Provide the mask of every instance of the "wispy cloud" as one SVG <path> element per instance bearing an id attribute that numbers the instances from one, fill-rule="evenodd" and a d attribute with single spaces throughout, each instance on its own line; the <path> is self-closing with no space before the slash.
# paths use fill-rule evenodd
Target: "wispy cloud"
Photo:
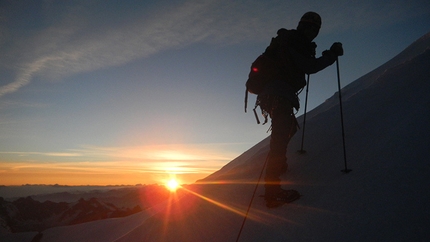
<path id="1" fill-rule="evenodd" d="M 0 154 L 7 155 L 14 155 L 23 157 L 26 156 L 35 156 L 35 155 L 39 156 L 58 157 L 78 157 L 83 155 L 79 153 L 63 152 L 0 152 Z"/>
<path id="2" fill-rule="evenodd" d="M 62 152 L 0 152 L 0 172 L 4 181 L 9 184 L 36 183 L 59 183 L 58 178 L 65 184 L 82 184 L 83 181 L 94 184 L 132 184 L 152 182 L 162 182 L 170 176 L 175 176 L 185 183 L 190 183 L 202 178 L 214 172 L 238 155 L 234 153 L 220 152 L 227 145 L 215 144 L 205 145 L 165 145 L 134 147 L 85 147 L 81 149 Z"/>
<path id="3" fill-rule="evenodd" d="M 22 72 L 20 70 L 15 81 L 0 88 L 0 97 L 8 93 L 11 93 L 16 91 L 22 87 L 30 83 L 32 76 L 36 73 L 44 68 L 45 68 L 46 64 L 50 62 L 55 61 L 54 62 L 61 59 L 60 57 L 46 57 L 38 59 L 37 59 L 33 62 L 22 68 Z"/>
<path id="4" fill-rule="evenodd" d="M 230 161 L 239 154 L 228 151 L 227 146 L 231 148 L 235 144 L 187 144 L 175 145 L 156 145 L 144 146 L 122 147 L 103 147 L 87 146 L 80 149 L 73 149 L 65 151 L 47 152 L 22 152 L 18 151 L 12 152 L 0 152 L 2 159 L 0 163 L 11 163 L 6 160 L 17 160 L 12 157 L 19 157 L 19 160 L 28 160 L 32 167 L 41 164 L 48 164 L 55 163 L 54 167 L 58 166 L 63 168 L 65 164 L 78 167 L 94 167 L 97 169 L 107 167 L 118 169 L 132 170 L 142 172 L 164 172 L 168 171 L 174 173 L 194 173 L 201 172 L 205 173 L 209 170 L 212 172 Z M 15 163 L 10 165 L 14 166 Z"/>
<path id="5" fill-rule="evenodd" d="M 165 162 L 187 161 L 185 162 L 196 161 L 200 162 L 203 161 L 226 162 L 239 155 L 235 152 L 230 151 L 227 149 L 241 144 L 167 144 L 165 145 L 131 146 L 121 147 L 106 147 L 86 146 L 81 149 L 70 150 L 69 152 L 81 154 L 86 157 L 99 157 L 106 160 L 137 161 L 159 162 L 167 161 Z"/>
<path id="6" fill-rule="evenodd" d="M 176 48 L 194 43 L 206 38 L 214 31 L 216 23 L 210 15 L 206 15 L 212 6 L 214 1 L 202 1 L 198 3 L 191 1 L 185 3 L 177 8 L 159 12 L 151 18 L 144 17 L 116 26 L 100 26 L 96 29 L 89 23 L 93 20 L 89 11 L 82 6 L 73 7 L 59 22 L 40 31 L 33 35 L 27 37 L 26 41 L 18 41 L 18 45 L 11 48 L 15 51 L 21 53 L 11 53 L 10 56 L 19 56 L 17 75 L 14 81 L 0 88 L 0 97 L 8 93 L 12 93 L 29 84 L 34 76 L 38 75 L 42 77 L 55 80 L 70 75 L 126 63 L 136 59 L 145 57 L 163 50 L 171 48 Z"/>
<path id="7" fill-rule="evenodd" d="M 276 1 L 222 1 L 208 0 L 198 1 L 192 0 L 181 3 L 169 8 L 154 7 L 154 13 L 129 19 L 129 21 L 115 25 L 100 25 L 94 26 L 91 22 L 104 22 L 93 17 L 94 5 L 79 3 L 75 6 L 65 8 L 64 12 L 59 21 L 38 31 L 31 31 L 31 35 L 24 35 L 26 39 L 18 42 L 10 48 L 17 53 L 11 53 L 7 56 L 18 56 L 14 65 L 18 67 L 16 77 L 13 81 L 0 87 L 0 97 L 6 94 L 14 92 L 29 84 L 35 76 L 40 76 L 46 79 L 57 80 L 63 77 L 75 74 L 123 64 L 137 59 L 146 57 L 167 49 L 178 48 L 202 41 L 223 44 L 228 44 L 266 39 L 281 27 L 294 28 L 302 12 L 309 10 L 319 11 L 324 18 L 324 31 L 330 31 L 341 28 L 345 29 L 354 26 L 367 26 L 395 21 L 409 13 L 419 14 L 425 11 L 419 1 L 407 1 L 399 0 L 388 3 L 376 3 L 372 1 L 343 2 L 333 1 L 329 3 L 317 1 L 294 2 Z M 102 8 L 97 7 L 97 11 L 103 11 Z M 48 10 L 45 14 L 51 14 Z M 5 63 L 7 59 L 0 62 Z"/>

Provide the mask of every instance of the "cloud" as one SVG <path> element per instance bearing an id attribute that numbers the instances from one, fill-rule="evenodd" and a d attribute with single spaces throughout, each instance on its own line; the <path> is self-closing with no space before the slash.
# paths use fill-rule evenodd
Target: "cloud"
<path id="1" fill-rule="evenodd" d="M 23 157 L 34 162 L 48 163 L 53 160 L 60 163 L 70 162 L 83 163 L 93 164 L 96 168 L 106 162 L 112 164 L 126 165 L 134 166 L 136 170 L 145 167 L 145 170 L 158 170 L 167 168 L 172 169 L 176 167 L 187 167 L 188 170 L 197 169 L 193 167 L 216 169 L 228 162 L 239 154 L 228 149 L 240 144 L 234 144 L 228 143 L 226 144 L 180 144 L 158 145 L 136 146 L 112 147 L 85 146 L 79 149 L 69 149 L 64 151 L 36 152 L 24 152 L 19 151 L 9 152 L 0 152 L 2 159 L 0 162 L 9 160 L 15 160 L 15 157 Z"/>
<path id="2" fill-rule="evenodd" d="M 30 31 L 30 36 L 19 32 L 16 36 L 24 36 L 24 39 L 12 45 L 12 52 L 5 56 L 12 59 L 17 72 L 16 77 L 12 82 L 0 87 L 0 97 L 12 93 L 29 84 L 36 75 L 44 79 L 57 80 L 71 75 L 124 64 L 140 58 L 144 58 L 159 52 L 174 48 L 181 48 L 201 41 L 225 45 L 267 40 L 268 36 L 272 36 L 279 27 L 294 28 L 302 13 L 310 9 L 320 12 L 324 19 L 324 31 L 329 32 L 335 29 L 345 29 L 353 27 L 364 27 L 374 24 L 380 24 L 394 21 L 412 12 L 418 14 L 424 12 L 418 2 L 400 0 L 384 4 L 372 1 L 342 2 L 334 1 L 321 3 L 320 1 L 291 2 L 279 1 L 255 1 L 247 0 L 237 1 L 194 0 L 182 2 L 171 7 L 155 5 L 145 10 L 143 15 L 126 18 L 128 13 L 121 12 L 127 21 L 114 24 L 109 20 L 110 10 L 120 7 L 107 5 L 103 8 L 96 4 L 79 2 L 74 6 L 65 6 L 60 10 L 43 12 L 45 22 L 50 19 L 56 19 L 55 23 Z M 8 59 L 2 59 L 0 63 L 7 63 Z M 61 15 L 53 17 L 56 13 L 60 11 Z"/>
<path id="3" fill-rule="evenodd" d="M 95 26 L 91 24 L 91 14 L 88 10 L 81 13 L 75 9 L 82 9 L 82 5 L 71 9 L 58 23 L 48 27 L 22 41 L 12 48 L 16 52 L 9 54 L 19 67 L 14 81 L 0 88 L 0 97 L 8 93 L 12 93 L 29 84 L 36 75 L 52 80 L 56 80 L 70 75 L 123 64 L 139 58 L 143 58 L 163 50 L 187 45 L 203 39 L 207 34 L 203 30 L 205 25 L 199 18 L 204 17 L 199 14 L 205 7 L 206 2 L 199 4 L 186 3 L 178 9 L 172 9 L 165 12 L 161 12 L 152 19 L 143 18 L 117 26 Z M 8 62 L 3 60 L 2 63 Z"/>
<path id="4" fill-rule="evenodd" d="M 141 161 L 157 162 L 160 161 L 172 162 L 179 161 L 198 161 L 196 162 L 204 161 L 227 162 L 238 155 L 237 153 L 228 150 L 236 145 L 243 145 L 241 144 L 235 144 L 227 143 L 225 144 L 172 144 L 158 145 L 136 146 L 114 147 L 108 147 L 86 146 L 80 149 L 74 149 L 69 152 L 81 154 L 85 157 L 99 158 L 103 160 Z"/>
<path id="5" fill-rule="evenodd" d="M 83 155 L 79 153 L 63 152 L 0 152 L 0 154 L 7 155 L 27 156 L 32 156 L 36 155 L 39 156 L 58 157 L 78 157 Z"/>
<path id="6" fill-rule="evenodd" d="M 130 184 L 135 183 L 160 181 L 170 175 L 177 175 L 183 182 L 192 182 L 214 172 L 238 155 L 227 151 L 226 146 L 230 147 L 236 144 L 191 144 L 185 145 L 158 145 L 135 147 L 100 147 L 88 146 L 81 149 L 62 152 L 0 152 L 0 172 L 7 184 L 32 183 L 41 183 L 37 179 L 41 180 L 45 183 L 59 182 L 54 179 L 60 177 L 64 182 L 75 183 L 76 177 L 85 178 L 85 183 L 92 179 L 94 184 L 125 183 Z"/>
<path id="7" fill-rule="evenodd" d="M 46 58 L 41 58 L 31 63 L 27 66 L 24 67 L 22 71 L 18 73 L 18 76 L 15 81 L 2 87 L 0 87 L 0 97 L 8 93 L 11 93 L 16 91 L 22 87 L 30 83 L 32 76 L 36 73 L 41 70 L 45 67 L 46 63 L 50 63 L 48 62 L 58 60 L 61 58 L 55 57 L 44 57 Z"/>

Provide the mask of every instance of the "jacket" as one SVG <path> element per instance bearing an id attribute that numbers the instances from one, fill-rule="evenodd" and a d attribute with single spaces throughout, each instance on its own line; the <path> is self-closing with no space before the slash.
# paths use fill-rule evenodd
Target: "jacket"
<path id="1" fill-rule="evenodd" d="M 337 57 L 330 51 L 324 51 L 322 56 L 318 58 L 315 57 L 316 53 L 316 44 L 310 41 L 297 30 L 287 30 L 283 28 L 277 31 L 277 37 L 273 38 L 270 45 L 265 49 L 267 50 L 263 54 L 281 64 L 279 70 L 272 81 L 268 84 L 260 95 L 264 95 L 275 96 L 285 98 L 292 103 L 294 107 L 298 110 L 299 108 L 298 92 L 304 88 L 306 84 L 305 75 L 315 73 L 334 63 Z"/>

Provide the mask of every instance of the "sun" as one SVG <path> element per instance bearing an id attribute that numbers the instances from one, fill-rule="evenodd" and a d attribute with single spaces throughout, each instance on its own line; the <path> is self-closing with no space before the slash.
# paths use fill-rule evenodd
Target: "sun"
<path id="1" fill-rule="evenodd" d="M 165 185 L 167 189 L 171 191 L 172 192 L 176 191 L 180 186 L 177 180 L 173 178 L 169 180 L 168 180 Z"/>

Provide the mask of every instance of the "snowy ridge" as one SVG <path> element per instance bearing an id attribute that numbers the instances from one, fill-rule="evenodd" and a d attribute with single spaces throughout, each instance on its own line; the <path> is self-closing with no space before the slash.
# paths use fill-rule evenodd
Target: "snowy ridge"
<path id="1" fill-rule="evenodd" d="M 239 241 L 430 241 L 430 209 L 428 203 L 430 196 L 430 167 L 428 163 L 430 152 L 428 146 L 430 134 L 430 84 L 429 80 L 430 72 L 430 34 L 427 34 L 390 61 L 344 88 L 346 96 L 343 107 L 344 111 L 348 165 L 353 171 L 347 174 L 340 172 L 344 167 L 339 111 L 336 95 L 312 111 L 306 125 L 305 149 L 306 155 L 295 153 L 300 146 L 301 135 L 297 134 L 290 142 L 288 153 L 289 171 L 283 175 L 284 187 L 297 189 L 304 196 L 295 202 L 276 209 L 266 209 L 263 199 L 258 197 L 263 191 L 263 185 L 259 186 Z M 53 228 L 43 231 L 42 241 L 236 241 L 239 230 L 268 150 L 268 139 L 265 139 L 218 171 L 197 183 L 184 188 L 154 212 L 138 214 L 124 218 L 107 220 L 66 227 Z"/>
<path id="2" fill-rule="evenodd" d="M 380 93 L 370 91 L 375 89 L 379 82 L 389 82 L 395 80 L 396 73 L 396 69 L 401 69 L 414 68 L 415 63 L 411 63 L 411 58 L 423 55 L 430 49 L 430 32 L 416 41 L 399 54 L 386 63 L 342 89 L 343 102 L 347 105 L 350 101 L 359 103 L 380 97 Z M 218 180 L 236 180 L 246 178 L 252 178 L 251 173 L 255 176 L 258 172 L 259 167 L 249 163 L 249 155 L 258 156 L 258 160 L 264 160 L 269 148 L 268 146 L 270 137 L 267 138 L 226 165 L 221 169 L 199 182 Z M 324 103 L 308 113 L 308 127 L 313 123 L 312 118 L 321 114 L 335 114 L 339 111 L 338 101 L 338 93 L 336 93 Z M 362 109 L 364 105 L 350 110 L 345 111 L 347 116 L 349 111 L 354 112 L 358 109 Z M 300 129 L 292 141 L 293 142 L 301 137 Z M 370 104 L 378 106 L 379 100 L 375 100 L 375 104 Z M 303 117 L 298 118 L 298 122 L 303 122 Z M 380 86 L 382 93 L 386 87 Z M 333 120 L 338 126 L 338 120 Z M 305 141 L 308 143 L 308 137 L 305 137 Z M 356 123 L 355 119 L 350 123 Z M 400 97 L 403 94 L 397 93 Z M 407 82 L 409 80 L 399 80 Z M 373 107 L 368 107 L 369 111 Z M 316 121 L 324 123 L 325 121 Z M 296 144 L 294 149 L 298 148 Z M 311 134 L 310 130 L 307 134 Z M 406 75 L 405 79 L 409 78 Z M 356 115 L 352 114 L 353 118 Z"/>
<path id="3" fill-rule="evenodd" d="M 211 181 L 236 182 L 239 180 L 243 180 L 245 181 L 254 178 L 258 173 L 259 166 L 251 162 L 256 159 L 264 160 L 267 155 L 270 136 L 257 144 L 241 155 L 236 158 L 232 161 L 227 164 L 219 170 L 205 178 L 196 182 L 201 183 L 210 183 Z"/>
<path id="4" fill-rule="evenodd" d="M 394 67 L 402 64 L 423 53 L 430 48 L 430 33 L 427 33 L 409 46 L 403 51 L 379 67 L 346 86 L 342 90 L 342 97 L 344 101 L 348 100 L 352 96 L 359 92 L 364 90 L 371 85 L 382 75 L 388 70 Z M 328 109 L 338 104 L 338 94 L 336 93 L 323 103 L 314 109 L 308 112 L 307 118 L 311 118 L 318 113 L 323 112 Z M 298 119 L 302 120 L 303 116 Z"/>

